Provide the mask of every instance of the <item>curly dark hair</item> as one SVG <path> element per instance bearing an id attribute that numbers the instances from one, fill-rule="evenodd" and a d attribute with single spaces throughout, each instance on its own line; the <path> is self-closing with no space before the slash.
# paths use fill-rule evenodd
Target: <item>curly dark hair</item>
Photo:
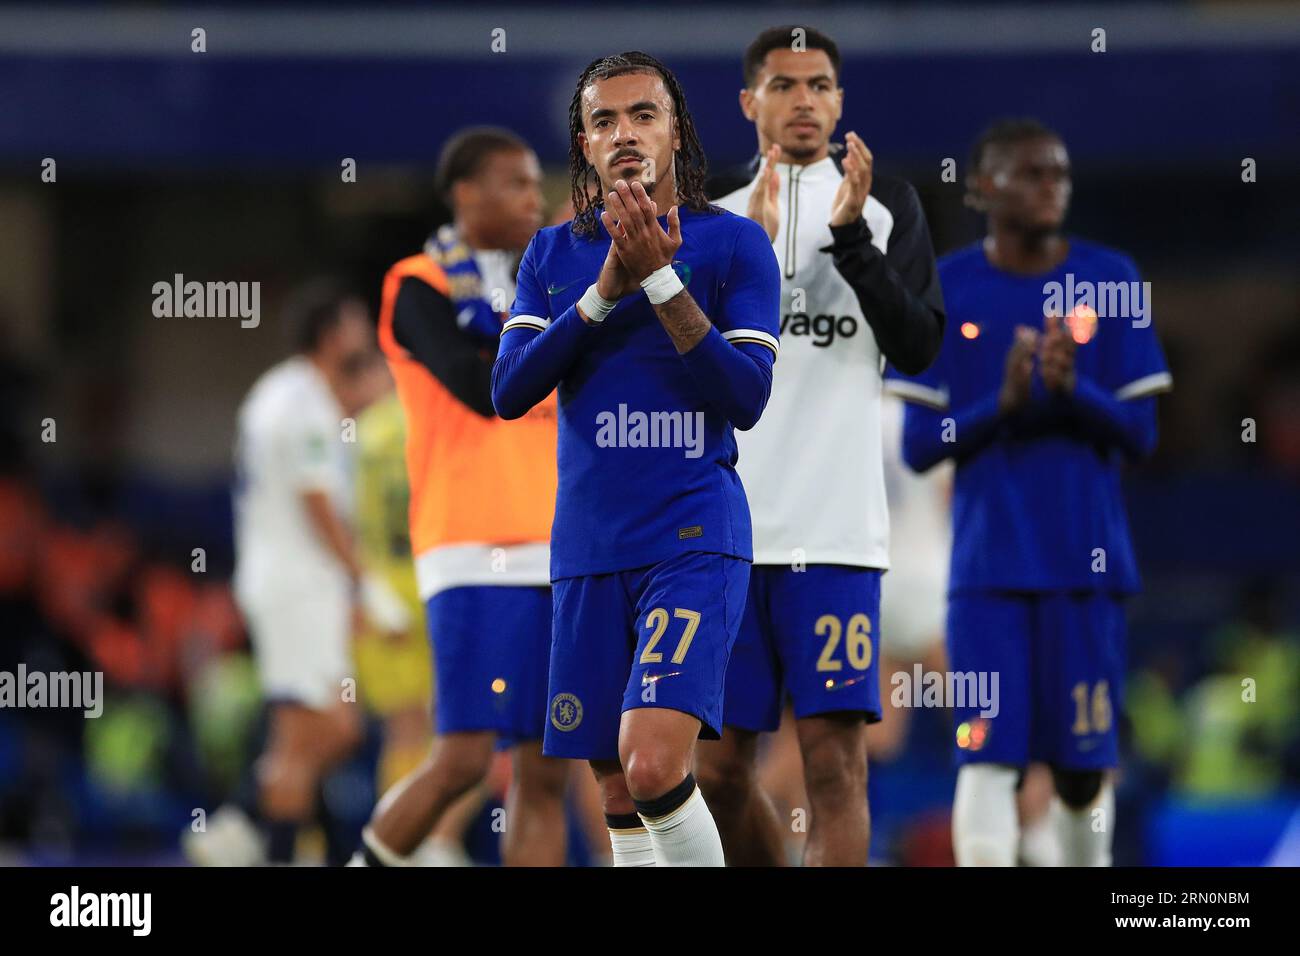
<path id="1" fill-rule="evenodd" d="M 674 169 L 678 204 L 697 211 L 714 211 L 705 194 L 707 162 L 681 87 L 671 70 L 654 57 L 640 51 L 630 51 L 593 60 L 581 73 L 569 108 L 571 193 L 574 212 L 572 228 L 575 234 L 592 235 L 604 201 L 599 195 L 592 197 L 590 180 L 596 169 L 585 158 L 577 137 L 583 130 L 581 102 L 584 90 L 593 82 L 631 73 L 653 73 L 659 75 L 670 97 L 681 147 L 674 155 Z"/>

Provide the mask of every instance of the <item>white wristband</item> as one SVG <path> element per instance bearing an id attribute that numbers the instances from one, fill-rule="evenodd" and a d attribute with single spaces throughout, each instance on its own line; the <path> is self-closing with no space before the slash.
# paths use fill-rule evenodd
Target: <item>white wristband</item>
<path id="1" fill-rule="evenodd" d="M 601 324 L 606 317 L 616 306 L 617 302 L 604 299 L 597 291 L 597 287 L 594 282 L 579 300 L 577 306 L 592 324 Z"/>
<path id="2" fill-rule="evenodd" d="M 660 268 L 639 283 L 645 291 L 650 302 L 655 305 L 664 303 L 675 296 L 685 288 L 682 281 L 673 270 L 670 263 Z"/>

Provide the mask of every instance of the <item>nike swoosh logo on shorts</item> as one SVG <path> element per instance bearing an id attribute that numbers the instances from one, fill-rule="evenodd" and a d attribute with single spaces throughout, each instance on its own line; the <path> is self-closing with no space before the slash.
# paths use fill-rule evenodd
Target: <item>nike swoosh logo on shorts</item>
<path id="1" fill-rule="evenodd" d="M 825 687 L 826 690 L 834 691 L 848 687 L 858 683 L 865 679 L 865 675 L 846 679 L 841 681 L 827 680 Z"/>

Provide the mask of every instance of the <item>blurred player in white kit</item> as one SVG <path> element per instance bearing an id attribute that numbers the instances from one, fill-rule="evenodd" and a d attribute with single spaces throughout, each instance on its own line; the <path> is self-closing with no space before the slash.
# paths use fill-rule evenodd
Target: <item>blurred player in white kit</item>
<path id="1" fill-rule="evenodd" d="M 267 745 L 257 764 L 257 815 L 265 829 L 265 857 L 272 863 L 292 863 L 298 828 L 313 816 L 320 779 L 359 743 L 361 730 L 355 695 L 345 695 L 345 679 L 356 676 L 349 646 L 359 605 L 382 630 L 398 630 L 406 624 L 406 610 L 382 579 L 363 572 L 349 525 L 354 507 L 352 477 L 356 414 L 376 397 L 383 385 L 373 326 L 365 303 L 325 279 L 304 286 L 293 298 L 286 317 L 295 353 L 260 376 L 239 410 L 237 443 L 235 595 L 248 627 L 269 716 Z M 191 854 L 202 862 L 255 862 L 221 853 L 236 843 L 232 811 L 224 808 L 216 827 L 228 846 Z"/>

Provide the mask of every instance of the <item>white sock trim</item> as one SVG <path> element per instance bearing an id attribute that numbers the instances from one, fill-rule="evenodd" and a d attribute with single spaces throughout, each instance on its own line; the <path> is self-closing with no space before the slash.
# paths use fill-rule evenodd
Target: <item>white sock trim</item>
<path id="1" fill-rule="evenodd" d="M 374 833 L 371 826 L 363 828 L 362 839 L 367 848 L 386 866 L 393 867 L 406 867 L 412 865 L 409 861 L 384 845 Z"/>
<path id="2" fill-rule="evenodd" d="M 657 866 L 724 866 L 723 848 L 716 824 L 697 785 L 691 795 L 676 810 L 655 819 L 641 816 L 650 837 Z"/>
<path id="3" fill-rule="evenodd" d="M 1057 798 L 1056 830 L 1060 846 L 1062 864 L 1066 866 L 1097 867 L 1108 867 L 1112 865 L 1112 850 L 1115 810 L 1114 787 L 1109 777 L 1103 783 L 1098 795 L 1088 807 L 1077 810 L 1066 805 Z"/>
<path id="4" fill-rule="evenodd" d="M 620 829 L 609 828 L 609 831 L 614 867 L 654 867 L 656 863 L 652 842 L 649 832 L 643 827 L 638 828 Z"/>

